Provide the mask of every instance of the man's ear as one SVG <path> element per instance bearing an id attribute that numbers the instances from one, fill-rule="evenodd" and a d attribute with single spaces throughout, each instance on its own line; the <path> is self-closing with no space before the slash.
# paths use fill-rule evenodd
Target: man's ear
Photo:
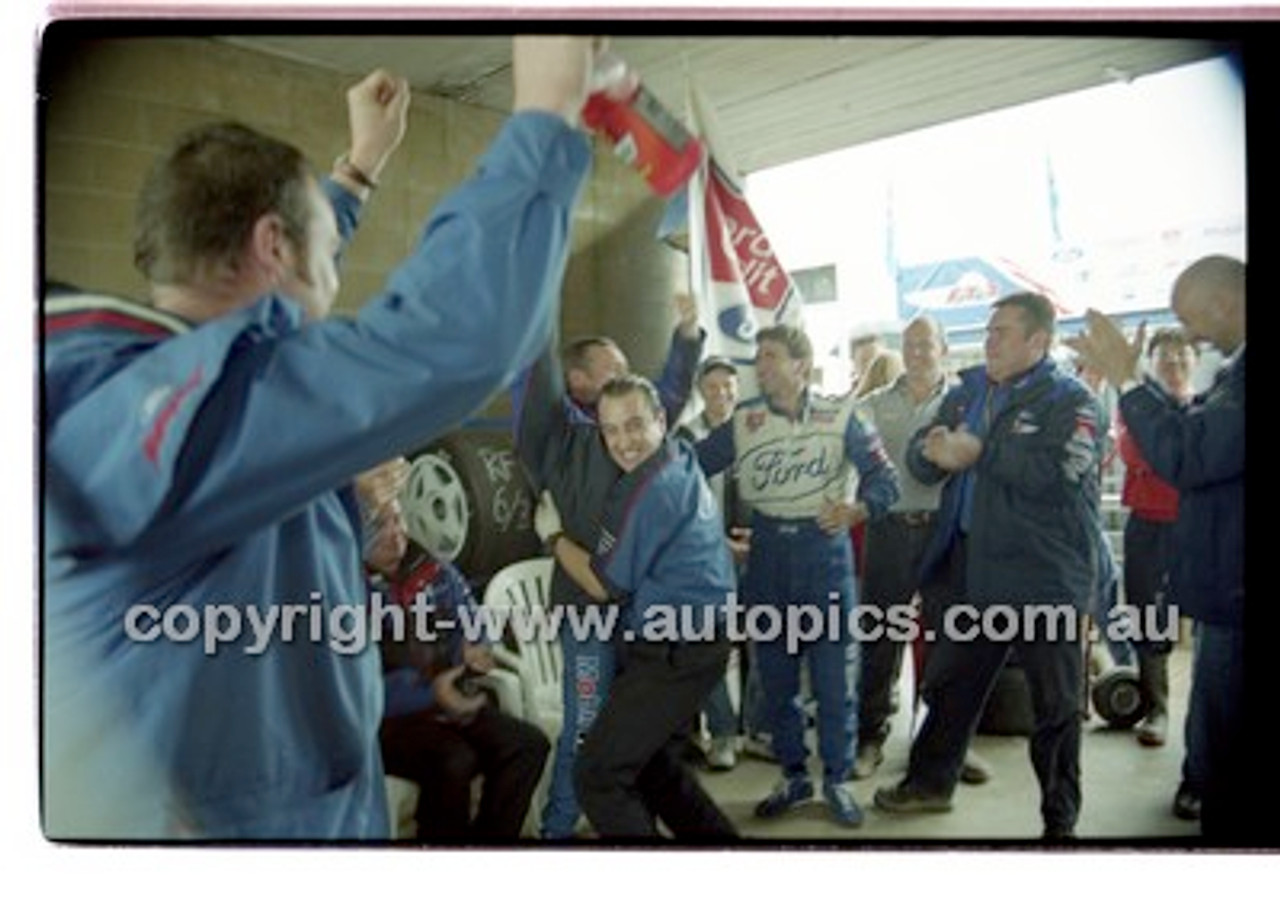
<path id="1" fill-rule="evenodd" d="M 247 253 L 253 269 L 268 275 L 273 283 L 279 280 L 281 274 L 287 270 L 293 255 L 293 250 L 287 238 L 282 218 L 276 213 L 265 213 L 256 220 L 251 231 Z"/>
<path id="2" fill-rule="evenodd" d="M 1243 297 L 1233 292 L 1220 288 L 1216 288 L 1211 295 L 1205 309 L 1210 313 L 1211 321 L 1219 328 L 1231 328 L 1233 318 L 1244 314 L 1246 307 Z"/>

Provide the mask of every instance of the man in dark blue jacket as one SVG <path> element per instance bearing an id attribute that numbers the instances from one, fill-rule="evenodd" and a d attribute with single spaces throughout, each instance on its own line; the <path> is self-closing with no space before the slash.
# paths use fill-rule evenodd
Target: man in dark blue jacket
<path id="1" fill-rule="evenodd" d="M 911 751 L 907 776 L 898 785 L 877 790 L 876 807 L 889 811 L 948 811 L 965 753 L 989 690 L 1013 650 L 1028 677 L 1036 720 L 1029 751 L 1041 788 L 1041 812 L 1046 840 L 1071 838 L 1081 804 L 1079 782 L 1081 655 L 1076 624 L 1095 584 L 1100 453 L 1098 400 L 1082 382 L 1060 370 L 1048 355 L 1056 326 L 1052 302 L 1040 295 L 1023 293 L 997 300 L 987 326 L 985 365 L 961 372 L 961 384 L 946 395 L 932 424 L 915 434 L 907 453 L 908 467 L 925 484 L 945 480 L 937 527 L 922 567 L 926 578 L 935 578 L 940 567 L 949 567 L 953 597 L 944 614 L 939 640 L 923 678 L 923 697 L 929 712 Z"/>
<path id="2" fill-rule="evenodd" d="M 1228 358 L 1209 389 L 1184 408 L 1139 376 L 1138 362 L 1145 337 L 1142 329 L 1131 343 L 1109 319 L 1094 310 L 1088 312 L 1087 331 L 1071 344 L 1121 392 L 1120 407 L 1128 431 L 1154 472 L 1179 491 L 1179 508 L 1174 530 L 1174 554 L 1169 578 L 1172 604 L 1196 621 L 1195 657 L 1187 730 L 1200 730 L 1194 741 L 1203 742 L 1205 769 L 1201 816 L 1203 835 L 1219 841 L 1234 842 L 1258 838 L 1247 812 L 1264 810 L 1257 800 L 1256 771 L 1246 766 L 1244 733 L 1245 357 L 1245 263 L 1217 254 L 1193 262 L 1174 282 L 1171 307 L 1192 339 L 1211 343 Z"/>
<path id="3" fill-rule="evenodd" d="M 621 472 L 600 441 L 596 410 L 602 388 L 611 378 L 626 375 L 630 363 L 612 340 L 597 336 L 578 340 L 567 346 L 563 359 L 557 356 L 553 341 L 541 357 L 512 387 L 516 448 L 534 488 L 550 492 L 569 537 L 586 547 L 595 547 L 606 500 Z M 569 629 L 559 635 L 563 656 L 565 727 L 556 743 L 547 800 L 542 813 L 541 836 L 550 839 L 572 839 L 581 813 L 572 784 L 577 747 L 591 726 L 611 685 L 616 663 L 612 642 L 599 637 L 577 636 Z M 690 294 L 676 295 L 677 322 L 665 367 L 656 385 L 666 422 L 674 423 L 688 400 L 705 336 L 697 321 L 697 308 Z M 591 599 L 556 565 L 550 589 L 553 604 L 583 606 Z"/>
<path id="4" fill-rule="evenodd" d="M 681 758 L 690 724 L 724 670 L 729 651 L 724 610 L 736 587 L 735 569 L 723 535 L 721 515 L 692 450 L 686 443 L 667 437 L 667 422 L 657 389 L 645 378 L 627 375 L 608 381 L 600 396 L 599 446 L 615 462 L 620 474 L 605 500 L 595 546 L 589 549 L 566 535 L 555 507 L 544 498 L 536 517 L 537 531 L 569 578 L 596 604 L 621 604 L 622 641 L 617 644 L 620 667 L 599 714 L 583 741 L 573 775 L 583 810 L 600 837 L 611 839 L 657 839 L 659 820 L 677 839 L 702 842 L 735 840 L 737 832 Z"/>

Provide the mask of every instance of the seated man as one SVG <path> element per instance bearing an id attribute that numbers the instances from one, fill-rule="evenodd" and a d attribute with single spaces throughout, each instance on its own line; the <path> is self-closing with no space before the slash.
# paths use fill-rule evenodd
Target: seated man
<path id="1" fill-rule="evenodd" d="M 622 472 L 607 497 L 597 547 L 589 550 L 566 536 L 546 492 L 536 518 L 537 530 L 569 577 L 596 602 L 622 601 L 623 642 L 619 644 L 619 668 L 608 694 L 578 753 L 575 776 L 578 799 L 592 826 L 604 838 L 657 838 L 659 819 L 677 839 L 731 840 L 737 833 L 680 756 L 689 725 L 724 671 L 729 651 L 725 618 L 726 597 L 735 589 L 734 569 L 717 507 L 690 446 L 666 436 L 667 423 L 657 390 L 643 377 L 625 376 L 611 380 L 603 390 L 598 408 L 603 447 Z"/>
<path id="2" fill-rule="evenodd" d="M 465 642 L 458 610 L 476 605 L 462 574 L 450 563 L 437 561 L 418 550 L 406 556 L 407 540 L 398 505 L 393 499 L 373 515 L 365 558 L 376 586 L 405 611 L 402 630 L 388 618 L 380 625 L 386 705 L 379 735 L 386 773 L 412 780 L 421 788 L 416 814 L 419 839 L 438 842 L 488 842 L 517 840 L 551 745 L 538 727 L 498 711 L 470 684 L 471 675 L 491 670 L 494 661 L 487 646 Z M 472 781 L 478 775 L 484 779 L 477 815 L 472 819 Z"/>

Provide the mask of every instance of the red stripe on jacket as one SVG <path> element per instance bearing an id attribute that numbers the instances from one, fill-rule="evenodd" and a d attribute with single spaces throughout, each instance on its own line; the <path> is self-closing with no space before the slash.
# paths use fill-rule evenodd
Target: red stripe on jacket
<path id="1" fill-rule="evenodd" d="M 90 326 L 107 326 L 124 329 L 140 334 L 158 337 L 172 335 L 173 330 L 160 324 L 119 311 L 102 309 L 87 309 L 46 316 L 44 322 L 44 335 L 50 335 Z"/>

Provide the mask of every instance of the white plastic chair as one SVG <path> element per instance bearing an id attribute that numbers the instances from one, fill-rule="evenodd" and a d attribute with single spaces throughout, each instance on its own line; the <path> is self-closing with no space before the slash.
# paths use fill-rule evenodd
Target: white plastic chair
<path id="1" fill-rule="evenodd" d="M 516 674 L 520 680 L 522 713 L 515 714 L 543 728 L 553 740 L 558 733 L 563 719 L 562 686 L 562 654 L 558 638 L 543 628 L 534 636 L 534 628 L 547 624 L 550 584 L 554 563 L 551 558 L 535 558 L 508 565 L 494 575 L 486 587 L 482 603 L 486 608 L 505 609 L 509 625 L 501 643 L 495 643 L 492 651 L 499 666 Z"/>
<path id="2" fill-rule="evenodd" d="M 388 813 L 390 822 L 391 838 L 395 840 L 410 840 L 414 838 L 417 830 L 416 811 L 420 790 L 416 782 L 398 776 L 387 774 L 384 778 L 388 801 Z"/>
<path id="3" fill-rule="evenodd" d="M 504 711 L 536 725 L 545 733 L 554 749 L 563 725 L 562 674 L 562 653 L 558 637 L 545 627 L 550 603 L 550 585 L 554 562 L 552 558 L 544 557 L 512 563 L 494 574 L 485 590 L 482 603 L 485 608 L 504 609 L 509 618 L 502 642 L 492 645 L 493 656 L 500 668 L 516 675 L 519 681 L 521 711 L 517 713 L 499 702 Z M 548 759 L 531 804 L 525 831 L 536 833 L 536 827 L 548 786 L 553 752 Z"/>

